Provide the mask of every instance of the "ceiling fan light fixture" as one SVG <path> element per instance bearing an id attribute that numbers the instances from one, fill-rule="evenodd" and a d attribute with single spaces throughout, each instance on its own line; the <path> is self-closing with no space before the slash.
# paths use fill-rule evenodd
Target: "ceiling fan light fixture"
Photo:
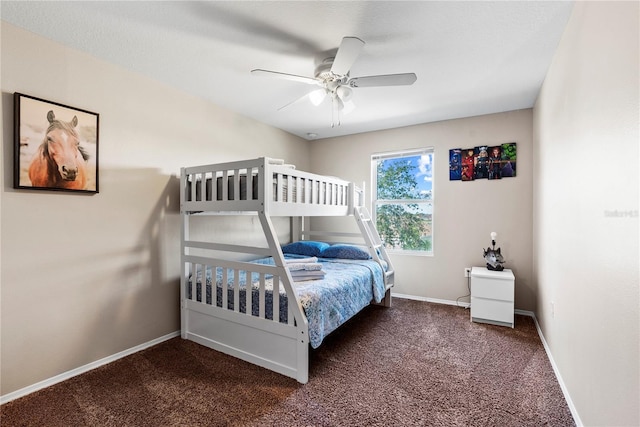
<path id="1" fill-rule="evenodd" d="M 336 95 L 345 103 L 350 101 L 353 95 L 353 92 L 351 88 L 347 86 L 339 86 L 336 90 Z"/>
<path id="2" fill-rule="evenodd" d="M 348 102 L 344 102 L 343 111 L 342 109 L 343 114 L 347 115 L 355 109 L 355 105 L 353 101 L 346 101 Z"/>
<path id="3" fill-rule="evenodd" d="M 316 66 L 314 77 L 308 77 L 275 71 L 255 69 L 250 72 L 254 75 L 267 75 L 297 82 L 318 86 L 321 88 L 306 93 L 299 98 L 279 108 L 278 111 L 301 100 L 306 100 L 307 95 L 313 106 L 320 106 L 328 97 L 331 109 L 331 127 L 340 126 L 341 113 L 345 115 L 354 110 L 355 106 L 352 101 L 353 95 L 353 88 L 364 87 L 403 86 L 412 85 L 417 79 L 416 73 L 407 73 L 353 77 L 350 74 L 351 68 L 366 43 L 358 37 L 343 37 L 341 44 L 332 56 L 327 57 L 328 51 L 323 54 L 324 59 L 320 62 L 315 61 Z"/>
<path id="4" fill-rule="evenodd" d="M 314 106 L 318 106 L 323 102 L 325 98 L 327 93 L 325 89 L 321 88 L 313 91 L 309 93 L 309 98 L 311 102 Z"/>

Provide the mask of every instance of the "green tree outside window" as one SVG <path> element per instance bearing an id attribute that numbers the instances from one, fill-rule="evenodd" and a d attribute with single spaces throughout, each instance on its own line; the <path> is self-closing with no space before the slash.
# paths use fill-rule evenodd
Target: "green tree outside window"
<path id="1" fill-rule="evenodd" d="M 372 165 L 375 169 L 374 202 L 374 209 L 377 229 L 387 249 L 392 251 L 432 253 L 433 197 L 433 150 L 420 150 L 411 152 L 403 152 L 395 155 L 373 156 Z"/>

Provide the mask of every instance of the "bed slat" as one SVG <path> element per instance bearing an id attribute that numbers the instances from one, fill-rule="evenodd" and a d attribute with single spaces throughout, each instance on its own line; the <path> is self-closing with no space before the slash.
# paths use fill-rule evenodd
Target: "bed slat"
<path id="1" fill-rule="evenodd" d="M 222 272 L 222 306 L 225 310 L 228 309 L 228 269 L 223 267 Z"/>
<path id="2" fill-rule="evenodd" d="M 259 312 L 258 317 L 262 319 L 266 318 L 265 317 L 265 275 L 261 273 L 260 277 L 259 290 Z"/>
<path id="3" fill-rule="evenodd" d="M 275 275 L 273 277 L 273 290 L 272 294 L 273 306 L 272 310 L 273 316 L 273 322 L 279 322 L 280 296 L 279 289 L 280 277 Z"/>
<path id="4" fill-rule="evenodd" d="M 252 293 L 253 293 L 251 289 L 247 289 L 245 293 L 245 308 L 246 306 L 245 312 L 248 316 L 252 314 Z M 251 281 L 247 283 L 252 283 L 253 281 L 252 277 L 251 276 Z M 251 272 L 250 272 L 245 273 L 252 276 Z"/>

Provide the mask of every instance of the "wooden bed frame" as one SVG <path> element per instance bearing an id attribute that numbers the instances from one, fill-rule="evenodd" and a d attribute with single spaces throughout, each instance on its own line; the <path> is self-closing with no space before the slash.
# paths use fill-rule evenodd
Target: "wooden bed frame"
<path id="1" fill-rule="evenodd" d="M 390 289 L 393 284 L 394 271 L 388 256 L 365 208 L 363 191 L 352 183 L 335 178 L 303 172 L 274 159 L 260 158 L 251 160 L 181 168 L 181 216 L 182 220 L 181 241 L 181 333 L 182 337 L 296 379 L 301 383 L 308 382 L 309 336 L 308 323 L 294 288 L 271 218 L 276 217 L 293 217 L 291 236 L 303 238 L 315 235 L 327 240 L 360 237 L 367 247 L 374 261 L 387 264 L 385 279 L 386 294 L 382 304 L 389 307 L 391 303 Z M 268 247 L 257 247 L 190 240 L 190 218 L 202 215 L 241 215 L 245 214 L 258 215 Z M 226 288 L 227 276 L 223 278 L 222 307 L 217 306 L 215 292 L 209 305 L 204 295 L 204 286 L 190 280 L 191 275 L 208 267 L 233 269 L 236 281 L 240 271 L 259 275 L 259 314 L 239 311 L 240 290 L 234 281 L 233 291 Z M 361 233 L 312 232 L 304 230 L 304 216 L 353 216 L 357 223 Z M 273 320 L 265 316 L 265 277 L 273 275 Z M 279 289 L 286 291 L 288 308 L 287 323 L 279 323 Z M 276 265 L 263 265 L 237 260 L 270 257 L 274 259 Z M 251 307 L 252 292 L 245 292 L 246 306 Z M 196 286 L 201 286 L 201 302 L 196 299 Z M 233 298 L 233 309 L 228 309 L 228 298 Z"/>

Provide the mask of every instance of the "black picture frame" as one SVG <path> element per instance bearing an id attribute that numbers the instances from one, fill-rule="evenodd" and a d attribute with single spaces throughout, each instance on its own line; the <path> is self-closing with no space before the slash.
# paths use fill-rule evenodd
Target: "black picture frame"
<path id="1" fill-rule="evenodd" d="M 14 96 L 14 189 L 44 190 L 95 194 L 99 192 L 99 149 L 99 114 L 97 113 L 16 92 Z"/>

